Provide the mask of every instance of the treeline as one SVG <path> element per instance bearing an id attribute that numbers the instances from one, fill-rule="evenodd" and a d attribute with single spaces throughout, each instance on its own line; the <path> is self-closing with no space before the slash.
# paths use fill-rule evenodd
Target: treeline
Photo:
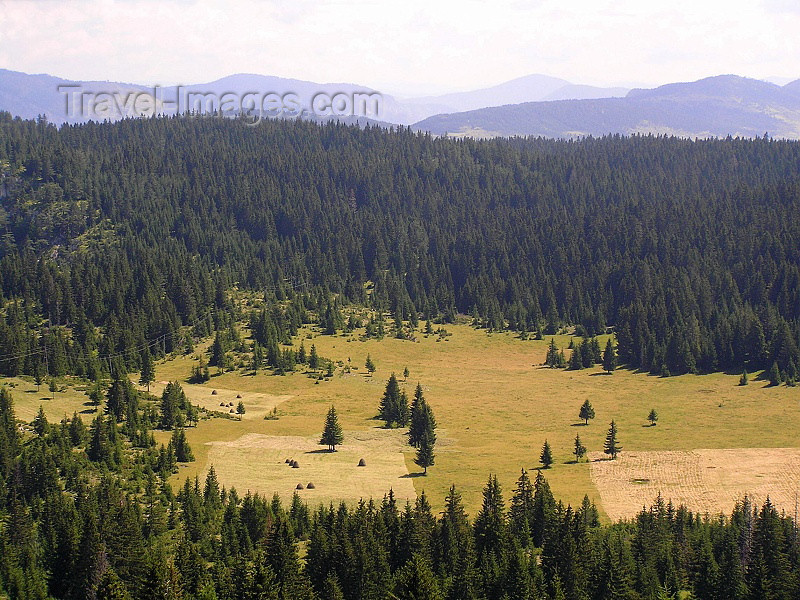
<path id="1" fill-rule="evenodd" d="M 783 379 L 795 379 L 800 360 L 800 219 L 799 143 L 767 140 L 686 140 L 651 136 L 609 137 L 569 142 L 534 139 L 478 141 L 437 139 L 407 131 L 271 120 L 253 128 L 238 120 L 166 118 L 54 127 L 43 121 L 22 121 L 0 116 L 1 203 L 0 290 L 8 307 L 0 324 L 0 367 L 7 373 L 34 369 L 26 353 L 65 346 L 67 369 L 95 372 L 92 356 L 124 353 L 148 340 L 163 339 L 162 352 L 182 344 L 179 328 L 203 319 L 209 309 L 221 309 L 231 287 L 264 291 L 282 301 L 299 289 L 315 298 L 317 319 L 328 333 L 344 327 L 333 302 L 366 305 L 413 323 L 419 318 L 451 321 L 457 312 L 474 315 L 484 327 L 547 335 L 570 323 L 590 337 L 615 327 L 621 360 L 633 367 L 665 374 L 769 368 L 775 363 Z M 209 335 L 220 327 L 203 325 Z"/>
<path id="2" fill-rule="evenodd" d="M 447 494 L 444 510 L 437 516 L 423 493 L 411 504 L 400 505 L 390 491 L 382 500 L 364 500 L 355 505 L 309 507 L 295 494 L 290 504 L 222 487 L 212 467 L 204 481 L 187 480 L 176 494 L 167 480 L 170 471 L 158 466 L 165 453 L 138 447 L 110 414 L 102 420 L 114 458 L 93 457 L 95 426 L 88 433 L 77 416 L 51 425 L 41 413 L 30 427 L 20 428 L 14 416 L 11 394 L 3 387 L 0 398 L 0 591 L 12 599 L 257 599 L 542 600 L 671 599 L 695 597 L 701 600 L 793 600 L 800 592 L 800 548 L 796 523 L 767 502 L 758 509 L 745 498 L 729 517 L 700 515 L 658 499 L 630 521 L 601 526 L 596 509 L 586 497 L 580 507 L 564 506 L 554 498 L 541 471 L 532 481 L 524 470 L 510 493 L 504 492 L 496 477 L 490 475 L 477 516 L 470 520 L 455 486 Z"/>

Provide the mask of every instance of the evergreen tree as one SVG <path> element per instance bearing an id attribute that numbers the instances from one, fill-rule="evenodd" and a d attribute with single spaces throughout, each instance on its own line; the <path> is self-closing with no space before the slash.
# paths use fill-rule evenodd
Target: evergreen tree
<path id="1" fill-rule="evenodd" d="M 146 386 L 148 395 L 150 392 L 150 384 L 155 381 L 155 369 L 153 360 L 148 347 L 145 348 L 141 356 L 141 366 L 139 382 L 140 385 Z"/>
<path id="2" fill-rule="evenodd" d="M 365 363 L 365 367 L 369 373 L 374 373 L 376 369 L 375 365 L 371 358 L 371 357 L 368 353 Z"/>
<path id="3" fill-rule="evenodd" d="M 414 461 L 416 464 L 424 469 L 424 475 L 427 475 L 427 467 L 435 465 L 435 456 L 434 452 L 435 438 L 427 430 L 420 441 Z"/>
<path id="4" fill-rule="evenodd" d="M 744 386 L 748 385 L 748 374 L 746 369 L 744 369 L 740 377 L 739 382 L 739 386 Z"/>
<path id="5" fill-rule="evenodd" d="M 387 428 L 396 425 L 401 426 L 405 426 L 408 420 L 408 402 L 405 393 L 401 391 L 396 377 L 393 372 L 386 384 L 386 388 L 379 407 L 379 418 L 384 421 Z"/>
<path id="6" fill-rule="evenodd" d="M 777 362 L 778 361 L 774 361 L 769 371 L 769 381 L 771 386 L 779 386 L 782 380 L 780 372 Z"/>
<path id="7" fill-rule="evenodd" d="M 614 460 L 619 452 L 623 449 L 618 445 L 617 434 L 617 428 L 614 420 L 612 420 L 604 444 L 604 453 L 610 455 L 611 459 Z"/>
<path id="8" fill-rule="evenodd" d="M 588 425 L 588 420 L 595 418 L 595 412 L 589 400 L 587 398 L 580 408 L 579 414 L 579 418 L 583 420 L 585 425 Z"/>
<path id="9" fill-rule="evenodd" d="M 657 411 L 653 408 L 649 413 L 647 419 L 650 422 L 651 426 L 655 426 L 657 423 L 658 419 L 658 415 Z"/>
<path id="10" fill-rule="evenodd" d="M 551 448 L 547 440 L 545 440 L 540 456 L 540 461 L 545 469 L 549 469 L 553 462 Z"/>
<path id="11" fill-rule="evenodd" d="M 342 444 L 343 440 L 343 434 L 342 429 L 338 421 L 338 417 L 335 409 L 332 405 L 327 414 L 325 425 L 319 444 L 328 446 L 329 451 L 334 452 L 336 451 L 336 446 Z"/>
<path id="12" fill-rule="evenodd" d="M 317 370 L 319 367 L 319 358 L 316 347 L 313 343 L 310 352 L 309 363 L 309 367 L 313 370 Z"/>
<path id="13" fill-rule="evenodd" d="M 603 364 L 603 368 L 607 373 L 611 373 L 616 369 L 617 365 L 617 355 L 612 343 L 611 338 L 609 338 L 604 351 L 602 360 Z"/>
<path id="14" fill-rule="evenodd" d="M 475 520 L 474 527 L 476 546 L 476 550 L 479 557 L 484 554 L 500 554 L 505 545 L 507 534 L 507 527 L 504 502 L 500 485 L 495 475 L 491 475 L 483 492 L 483 501 L 482 506 Z"/>
<path id="15" fill-rule="evenodd" d="M 587 448 L 583 445 L 581 440 L 579 434 L 577 434 L 574 443 L 574 448 L 573 453 L 576 458 L 576 462 L 578 462 L 585 456 L 587 452 Z"/>
<path id="16" fill-rule="evenodd" d="M 186 437 L 184 430 L 181 428 L 176 428 L 173 432 L 170 443 L 174 451 L 177 462 L 192 462 L 195 460 L 191 449 Z"/>
<path id="17" fill-rule="evenodd" d="M 425 434 L 430 435 L 435 441 L 435 433 L 436 423 L 432 410 L 424 397 L 422 388 L 419 383 L 416 388 L 410 411 L 409 444 L 417 448 Z"/>

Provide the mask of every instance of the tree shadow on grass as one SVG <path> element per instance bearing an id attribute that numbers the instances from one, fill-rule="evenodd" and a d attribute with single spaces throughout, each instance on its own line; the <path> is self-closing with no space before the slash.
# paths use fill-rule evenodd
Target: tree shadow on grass
<path id="1" fill-rule="evenodd" d="M 577 423 L 573 423 L 572 422 L 571 427 L 584 427 L 588 426 L 588 424 L 584 422 L 581 422 Z"/>
<path id="2" fill-rule="evenodd" d="M 311 451 L 306 451 L 303 453 L 308 454 L 331 454 L 335 452 L 336 451 L 332 451 L 325 448 L 315 450 Z"/>
<path id="3" fill-rule="evenodd" d="M 425 476 L 425 473 L 421 472 L 416 472 L 414 473 L 409 473 L 401 476 L 400 478 L 414 478 L 421 477 Z"/>

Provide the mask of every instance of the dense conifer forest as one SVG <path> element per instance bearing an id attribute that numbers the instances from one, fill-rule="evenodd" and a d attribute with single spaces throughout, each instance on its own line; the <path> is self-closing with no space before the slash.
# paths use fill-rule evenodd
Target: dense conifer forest
<path id="1" fill-rule="evenodd" d="M 190 324 L 206 335 L 221 325 L 207 318 L 234 285 L 285 297 L 300 287 L 312 295 L 321 314 L 329 302 L 368 304 L 406 320 L 417 316 L 448 321 L 458 312 L 474 315 L 488 328 L 546 335 L 566 324 L 578 325 L 588 336 L 614 327 L 622 364 L 660 374 L 769 368 L 775 363 L 781 380 L 795 380 L 800 359 L 800 144 L 766 139 L 693 141 L 660 137 L 610 137 L 570 142 L 535 139 L 481 141 L 437 139 L 408 131 L 284 121 L 248 126 L 244 121 L 210 118 L 159 118 L 63 127 L 12 118 L 0 115 L 1 210 L 0 289 L 5 309 L 0 324 L 0 371 L 9 375 L 40 370 L 45 348 L 56 358 L 47 369 L 92 376 L 110 367 L 97 357 L 122 356 L 130 369 L 138 368 L 142 346 L 157 339 L 156 357 L 181 345 L 180 326 Z"/>
<path id="2" fill-rule="evenodd" d="M 484 488 L 482 507 L 473 519 L 466 515 L 457 487 L 450 488 L 442 514 L 435 515 L 424 492 L 413 504 L 400 505 L 391 494 L 351 506 L 306 506 L 296 494 L 291 503 L 221 487 L 212 467 L 204 481 L 188 480 L 175 493 L 167 479 L 175 469 L 177 444 L 158 450 L 129 427 L 131 419 L 145 428 L 155 417 L 150 401 L 130 400 L 121 430 L 112 415 L 97 419 L 87 431 L 77 415 L 52 424 L 42 415 L 21 430 L 15 420 L 12 393 L 1 388 L 0 403 L 0 589 L 12 599 L 238 599 L 398 599 L 577 600 L 695 598 L 729 600 L 792 600 L 800 595 L 800 543 L 795 522 L 767 502 L 759 508 L 744 498 L 729 517 L 700 515 L 657 498 L 632 521 L 600 526 L 597 511 L 587 498 L 579 507 L 564 506 L 554 498 L 541 471 L 533 478 L 523 470 L 513 489 L 504 490 L 493 475 Z"/>
<path id="3" fill-rule="evenodd" d="M 142 385 L 150 384 L 154 359 L 213 335 L 210 364 L 223 367 L 228 349 L 243 345 L 234 323 L 247 320 L 253 336 L 253 370 L 266 363 L 280 371 L 320 360 L 313 345 L 302 357 L 279 347 L 313 319 L 326 334 L 349 327 L 339 309 L 350 302 L 375 309 L 366 333 L 382 331 L 384 312 L 399 320 L 448 322 L 465 312 L 481 327 L 543 337 L 571 325 L 587 336 L 571 366 L 553 345 L 554 363 L 576 369 L 601 361 L 610 372 L 617 362 L 610 343 L 603 355 L 594 335 L 613 330 L 622 365 L 662 374 L 768 369 L 777 381 L 795 382 L 800 361 L 800 144 L 765 139 L 692 141 L 654 137 L 611 137 L 570 142 L 530 139 L 482 141 L 437 139 L 412 132 L 283 121 L 250 126 L 243 121 L 211 118 L 163 118 L 56 127 L 0 116 L 0 374 L 44 377 L 70 374 L 111 383 L 91 389 L 90 398 L 107 409 L 86 428 L 77 415 L 49 424 L 43 412 L 28 426 L 17 423 L 10 389 L 0 388 L 0 587 L 10 598 L 543 599 L 677 598 L 789 600 L 800 597 L 800 544 L 795 521 L 770 505 L 738 504 L 730 516 L 699 515 L 657 499 L 631 522 L 601 525 L 594 505 L 564 506 L 554 498 L 543 475 L 523 473 L 510 491 L 489 475 L 480 512 L 468 518 L 455 486 L 436 516 L 423 493 L 413 505 L 399 506 L 391 494 L 352 506 L 309 506 L 220 487 L 214 471 L 173 491 L 168 479 L 192 454 L 183 429 L 200 418 L 175 381 L 158 400 L 134 388 L 125 371 L 142 369 Z M 264 293 L 268 303 L 248 316 L 232 301 L 232 289 Z M 170 444 L 156 448 L 154 428 L 172 430 Z M 199 367 L 192 377 L 202 381 L 209 374 Z"/>

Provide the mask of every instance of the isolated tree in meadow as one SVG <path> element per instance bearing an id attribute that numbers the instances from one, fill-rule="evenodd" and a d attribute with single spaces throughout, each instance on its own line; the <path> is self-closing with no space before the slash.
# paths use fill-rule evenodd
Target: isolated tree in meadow
<path id="1" fill-rule="evenodd" d="M 51 378 L 49 383 L 49 387 L 48 388 L 52 395 L 52 399 L 55 399 L 55 392 L 58 390 L 56 380 L 55 378 Z"/>
<path id="2" fill-rule="evenodd" d="M 426 433 L 431 435 L 435 440 L 435 434 L 436 422 L 432 410 L 424 397 L 422 387 L 418 383 L 411 406 L 410 413 L 409 444 L 417 448 Z"/>
<path id="3" fill-rule="evenodd" d="M 744 386 L 748 385 L 748 374 L 746 369 L 744 369 L 740 377 L 739 382 L 739 386 Z"/>
<path id="4" fill-rule="evenodd" d="M 551 449 L 549 442 L 545 440 L 540 456 L 540 461 L 545 469 L 549 469 L 553 462 L 553 459 Z"/>
<path id="5" fill-rule="evenodd" d="M 573 453 L 576 457 L 576 462 L 579 462 L 581 458 L 585 456 L 587 452 L 587 448 L 583 445 L 581 440 L 579 434 L 576 434 Z"/>
<path id="6" fill-rule="evenodd" d="M 612 343 L 611 338 L 609 338 L 604 351 L 602 360 L 603 364 L 603 368 L 607 373 L 611 373 L 616 369 L 617 365 L 617 357 L 616 352 Z"/>
<path id="7" fill-rule="evenodd" d="M 658 419 L 658 415 L 657 411 L 653 408 L 649 413 L 648 417 L 647 418 L 651 425 L 651 426 L 655 426 L 657 423 Z"/>
<path id="8" fill-rule="evenodd" d="M 404 380 L 407 380 L 410 374 L 410 372 L 407 366 L 406 365 L 403 372 Z"/>
<path id="9" fill-rule="evenodd" d="M 584 420 L 585 423 L 588 427 L 588 420 L 595 418 L 595 412 L 589 400 L 587 398 L 582 405 L 580 409 L 579 416 L 580 419 Z"/>
<path id="10" fill-rule="evenodd" d="M 246 411 L 244 403 L 240 400 L 237 405 L 236 413 L 240 416 L 240 420 L 242 415 L 244 415 Z"/>
<path id="11" fill-rule="evenodd" d="M 604 453 L 610 455 L 612 460 L 615 460 L 617 455 L 623 448 L 618 444 L 617 433 L 617 428 L 614 420 L 612 420 L 606 438 L 604 445 Z"/>
<path id="12" fill-rule="evenodd" d="M 310 352 L 309 363 L 309 367 L 313 370 L 318 369 L 319 365 L 319 358 L 316 347 L 313 343 Z"/>
<path id="13" fill-rule="evenodd" d="M 434 452 L 435 438 L 428 432 L 426 432 L 419 444 L 414 462 L 424 469 L 424 475 L 427 475 L 427 468 L 434 465 L 435 456 Z"/>
<path id="14" fill-rule="evenodd" d="M 376 369 L 374 362 L 372 360 L 370 355 L 368 353 L 368 355 L 365 362 L 365 367 L 369 373 L 374 373 Z"/>
<path id="15" fill-rule="evenodd" d="M 319 444 L 328 446 L 329 451 L 334 452 L 336 451 L 336 446 L 342 444 L 343 440 L 343 434 L 342 429 L 338 421 L 338 417 L 334 406 L 331 406 L 327 414 L 324 429 Z"/>
<path id="16" fill-rule="evenodd" d="M 391 427 L 395 424 L 402 427 L 406 425 L 408 421 L 408 401 L 405 393 L 401 391 L 396 377 L 393 372 L 386 384 L 386 388 L 379 407 L 379 416 L 385 423 L 386 427 Z"/>
<path id="17" fill-rule="evenodd" d="M 146 386 L 148 395 L 150 391 L 150 384 L 155 381 L 155 372 L 154 363 L 149 348 L 145 348 L 141 357 L 141 369 L 139 381 L 140 385 Z"/>

